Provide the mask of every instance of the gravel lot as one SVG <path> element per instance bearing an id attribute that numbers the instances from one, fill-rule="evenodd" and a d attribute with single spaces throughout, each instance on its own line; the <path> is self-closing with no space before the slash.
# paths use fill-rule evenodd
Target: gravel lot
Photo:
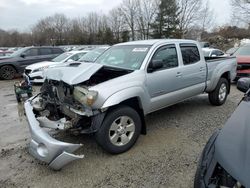
<path id="1" fill-rule="evenodd" d="M 23 110 L 22 105 L 17 105 L 13 90 L 13 81 L 0 81 L 0 99 L 1 103 L 0 110 L 0 116 L 1 120 L 0 129 L 0 187 L 92 187 L 189 187 L 193 187 L 193 179 L 198 159 L 202 149 L 207 140 L 214 131 L 222 126 L 237 106 L 243 94 L 236 90 L 233 84 L 231 93 L 225 105 L 219 107 L 215 107 L 210 105 L 206 94 L 198 96 L 150 115 L 146 119 L 148 131 L 146 136 L 141 136 L 134 147 L 129 151 L 120 155 L 111 155 L 104 152 L 95 142 L 93 137 L 89 136 L 79 136 L 59 135 L 60 139 L 75 142 L 80 142 L 85 145 L 77 152 L 85 155 L 85 158 L 70 164 L 60 171 L 56 172 L 50 169 L 36 160 L 28 154 L 27 149 L 30 137 L 27 123 L 23 114 Z"/>

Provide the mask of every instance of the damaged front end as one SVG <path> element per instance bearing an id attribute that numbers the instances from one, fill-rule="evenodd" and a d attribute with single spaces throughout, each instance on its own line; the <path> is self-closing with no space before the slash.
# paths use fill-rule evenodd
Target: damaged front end
<path id="1" fill-rule="evenodd" d="M 96 131 L 104 116 L 104 113 L 100 113 L 98 110 L 94 110 L 91 108 L 97 97 L 98 93 L 94 91 L 89 91 L 85 86 L 72 86 L 62 81 L 46 80 L 41 89 L 41 93 L 29 99 L 25 103 L 25 110 L 28 121 L 31 134 L 31 141 L 29 151 L 34 157 L 48 164 L 53 169 L 58 170 L 70 162 L 85 157 L 82 155 L 74 155 L 73 152 L 83 145 L 79 144 L 72 144 L 59 141 L 50 136 L 44 128 L 48 128 L 58 130 L 67 130 L 77 134 L 86 133 L 92 133 Z"/>

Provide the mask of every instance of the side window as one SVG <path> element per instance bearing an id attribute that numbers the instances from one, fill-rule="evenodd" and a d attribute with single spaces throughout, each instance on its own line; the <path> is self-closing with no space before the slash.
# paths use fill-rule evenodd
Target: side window
<path id="1" fill-rule="evenodd" d="M 171 68 L 178 67 L 178 57 L 176 49 L 177 48 L 173 45 L 168 45 L 166 46 L 160 47 L 155 53 L 153 57 L 152 56 L 152 60 L 159 60 L 163 62 L 163 68 L 161 69 L 167 69 Z"/>
<path id="2" fill-rule="evenodd" d="M 218 56 L 223 56 L 224 54 L 222 51 L 218 50 L 214 52 L 216 53 L 215 54 Z"/>
<path id="3" fill-rule="evenodd" d="M 52 52 L 50 48 L 41 48 L 40 50 L 40 54 L 43 55 L 48 55 L 52 54 Z"/>
<path id="4" fill-rule="evenodd" d="M 25 53 L 27 57 L 32 56 L 37 56 L 38 54 L 38 49 L 36 48 L 31 48 L 33 49 L 28 49 Z"/>
<path id="5" fill-rule="evenodd" d="M 180 46 L 182 54 L 183 61 L 184 65 L 187 65 L 196 63 L 200 61 L 200 56 L 199 51 L 196 45 L 188 44 L 180 44 Z"/>
<path id="6" fill-rule="evenodd" d="M 52 51 L 53 54 L 59 54 L 63 53 L 63 50 L 59 48 L 53 48 Z"/>

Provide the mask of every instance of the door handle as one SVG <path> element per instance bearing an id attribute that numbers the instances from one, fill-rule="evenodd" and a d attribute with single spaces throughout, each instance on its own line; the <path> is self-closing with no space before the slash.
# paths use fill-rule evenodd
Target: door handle
<path id="1" fill-rule="evenodd" d="M 200 71 L 204 71 L 204 67 L 200 67 Z"/>
<path id="2" fill-rule="evenodd" d="M 176 77 L 181 77 L 182 75 L 182 73 L 181 72 L 177 72 Z"/>

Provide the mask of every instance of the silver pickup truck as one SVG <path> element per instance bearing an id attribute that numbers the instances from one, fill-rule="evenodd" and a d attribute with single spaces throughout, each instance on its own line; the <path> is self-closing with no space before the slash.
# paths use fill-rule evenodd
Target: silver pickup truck
<path id="1" fill-rule="evenodd" d="M 144 117 L 150 113 L 177 103 L 194 96 L 207 92 L 212 105 L 221 105 L 225 102 L 230 91 L 230 82 L 236 77 L 236 58 L 221 58 L 206 61 L 198 42 L 189 40 L 145 40 L 118 44 L 113 46 L 97 59 L 95 63 L 73 63 L 67 66 L 48 69 L 45 73 L 46 79 L 39 94 L 25 101 L 25 110 L 31 134 L 30 153 L 36 158 L 49 164 L 51 168 L 58 170 L 71 161 L 82 158 L 84 155 L 76 155 L 72 153 L 79 148 L 82 144 L 73 144 L 59 141 L 52 137 L 45 128 L 82 134 L 94 134 L 97 142 L 105 150 L 114 154 L 122 153 L 130 149 L 135 143 L 140 134 L 146 134 L 146 124 Z"/>

